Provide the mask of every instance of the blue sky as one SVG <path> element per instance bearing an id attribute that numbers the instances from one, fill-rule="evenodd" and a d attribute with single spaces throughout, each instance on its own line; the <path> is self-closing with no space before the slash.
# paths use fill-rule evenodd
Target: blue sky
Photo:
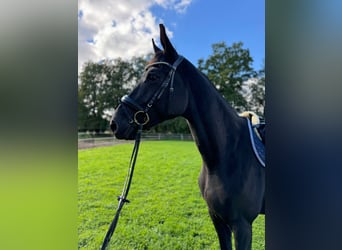
<path id="1" fill-rule="evenodd" d="M 253 67 L 257 70 L 263 67 L 265 55 L 265 7 L 264 0 L 171 0 L 104 0 L 100 1 L 84 0 L 79 0 L 78 19 L 79 72 L 84 62 L 91 60 L 96 62 L 105 59 L 111 59 L 119 57 L 126 59 L 136 56 L 140 56 L 152 52 L 151 39 L 153 38 L 159 42 L 159 23 L 164 23 L 167 29 L 171 40 L 178 52 L 187 58 L 196 65 L 200 58 L 206 59 L 212 52 L 212 44 L 224 41 L 229 46 L 234 42 L 242 41 L 245 48 L 250 49 L 251 55 L 254 60 Z"/>
<path id="2" fill-rule="evenodd" d="M 171 40 L 179 53 L 183 55 L 196 65 L 199 58 L 207 58 L 212 52 L 211 44 L 223 41 L 229 46 L 234 42 L 243 41 L 244 47 L 249 49 L 254 60 L 253 67 L 258 70 L 263 66 L 265 55 L 265 9 L 264 0 L 244 0 L 240 1 L 228 0 L 194 0 L 189 6 L 185 13 L 178 13 L 170 11 L 166 11 L 159 7 L 152 8 L 152 12 L 164 19 L 167 27 L 172 30 L 173 36 Z"/>

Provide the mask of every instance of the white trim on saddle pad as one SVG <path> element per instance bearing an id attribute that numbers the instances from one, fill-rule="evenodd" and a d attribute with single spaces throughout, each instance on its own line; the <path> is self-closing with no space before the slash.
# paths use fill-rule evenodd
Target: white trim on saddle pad
<path id="1" fill-rule="evenodd" d="M 258 129 L 257 131 L 256 126 L 260 124 L 260 120 L 258 115 L 252 111 L 245 111 L 239 114 L 240 117 L 245 117 L 249 120 L 251 121 L 254 132 L 258 137 L 261 141 L 263 140 L 261 134 L 260 136 Z"/>
<path id="2" fill-rule="evenodd" d="M 261 135 L 260 135 L 258 130 L 255 128 L 259 123 L 260 125 L 260 120 L 258 115 L 252 111 L 247 111 L 240 113 L 239 116 L 247 118 L 248 127 L 249 129 L 250 139 L 254 153 L 257 158 L 262 166 L 265 167 L 265 147 L 262 141 Z"/>
<path id="3" fill-rule="evenodd" d="M 247 120 L 249 131 L 250 139 L 253 150 L 255 155 L 259 161 L 262 166 L 265 167 L 265 147 L 258 135 L 255 133 L 255 129 L 252 128 L 252 124 L 249 118 L 245 119 Z"/>

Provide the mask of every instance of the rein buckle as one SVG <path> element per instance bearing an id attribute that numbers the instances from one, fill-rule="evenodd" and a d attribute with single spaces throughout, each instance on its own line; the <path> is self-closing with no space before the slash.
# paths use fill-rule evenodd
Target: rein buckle
<path id="1" fill-rule="evenodd" d="M 150 119 L 148 113 L 147 113 L 143 111 L 137 111 L 134 115 L 134 121 L 137 125 L 141 126 L 146 125 L 149 121 Z"/>

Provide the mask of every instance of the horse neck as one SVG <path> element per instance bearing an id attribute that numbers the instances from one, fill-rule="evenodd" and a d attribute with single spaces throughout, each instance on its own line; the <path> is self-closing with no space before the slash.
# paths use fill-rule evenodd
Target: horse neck
<path id="1" fill-rule="evenodd" d="M 226 158 L 237 144 L 241 126 L 241 119 L 233 108 L 228 104 L 214 87 L 209 80 L 197 72 L 189 81 L 190 90 L 189 91 L 189 102 L 186 114 L 184 115 L 187 120 L 192 134 L 196 142 L 198 148 L 206 165 L 214 167 L 225 160 Z"/>

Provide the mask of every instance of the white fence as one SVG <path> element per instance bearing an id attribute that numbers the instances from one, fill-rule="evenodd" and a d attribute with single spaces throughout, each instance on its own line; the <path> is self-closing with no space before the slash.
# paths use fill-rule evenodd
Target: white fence
<path id="1" fill-rule="evenodd" d="M 131 143 L 134 141 L 119 140 L 117 139 L 113 136 L 109 137 L 95 137 L 80 139 L 78 139 L 78 148 L 81 149 L 96 147 L 107 146 L 115 145 L 125 143 Z M 193 139 L 191 134 L 148 134 L 143 133 L 141 137 L 142 141 L 151 140 L 175 140 L 188 141 L 192 141 Z"/>

